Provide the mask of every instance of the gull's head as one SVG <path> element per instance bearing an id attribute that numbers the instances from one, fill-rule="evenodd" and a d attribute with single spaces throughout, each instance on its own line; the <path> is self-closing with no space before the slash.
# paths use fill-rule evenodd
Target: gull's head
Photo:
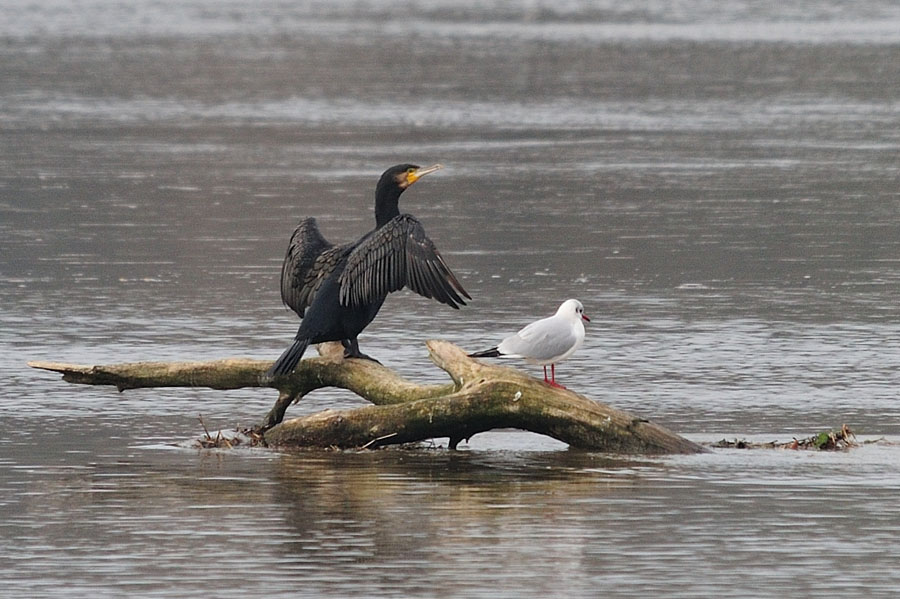
<path id="1" fill-rule="evenodd" d="M 591 321 L 584 313 L 584 309 L 582 303 L 576 299 L 569 299 L 562 303 L 557 311 L 557 315 L 559 315 L 576 320 L 580 319 L 589 322 Z"/>

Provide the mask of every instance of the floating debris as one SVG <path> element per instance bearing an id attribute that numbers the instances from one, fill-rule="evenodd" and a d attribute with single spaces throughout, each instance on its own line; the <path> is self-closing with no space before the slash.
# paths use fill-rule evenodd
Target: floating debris
<path id="1" fill-rule="evenodd" d="M 218 430 L 214 438 L 210 433 L 202 419 L 202 415 L 198 415 L 198 420 L 204 432 L 204 436 L 196 440 L 196 446 L 202 449 L 232 449 L 239 446 L 249 447 L 266 446 L 263 434 L 256 430 L 252 429 L 235 430 L 233 435 L 224 435 Z"/>
<path id="2" fill-rule="evenodd" d="M 824 431 L 804 439 L 795 438 L 787 442 L 776 442 L 758 443 L 736 439 L 732 441 L 724 439 L 712 444 L 711 447 L 733 449 L 779 449 L 802 450 L 837 451 L 845 450 L 859 446 L 854 434 L 845 423 L 839 430 Z"/>

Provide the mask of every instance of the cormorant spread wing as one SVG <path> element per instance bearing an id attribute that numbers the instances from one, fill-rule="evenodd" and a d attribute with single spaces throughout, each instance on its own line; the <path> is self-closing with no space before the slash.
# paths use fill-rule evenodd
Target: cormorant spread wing
<path id="1" fill-rule="evenodd" d="M 435 299 L 455 309 L 466 303 L 461 296 L 472 299 L 449 268 L 431 240 L 427 237 L 420 221 L 408 214 L 400 214 L 361 240 L 351 252 L 340 278 L 340 303 L 346 306 L 361 306 L 375 301 L 405 286 L 423 297 Z"/>
<path id="2" fill-rule="evenodd" d="M 291 237 L 282 267 L 281 280 L 281 295 L 283 303 L 294 311 L 302 318 L 306 309 L 312 302 L 316 292 L 324 280 L 342 261 L 350 246 L 335 246 L 326 240 L 319 231 L 315 218 L 306 218 L 299 223 Z"/>

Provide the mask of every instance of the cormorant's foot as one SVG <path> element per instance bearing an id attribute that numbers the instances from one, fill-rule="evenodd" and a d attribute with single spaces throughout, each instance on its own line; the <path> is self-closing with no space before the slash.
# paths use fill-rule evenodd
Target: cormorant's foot
<path id="1" fill-rule="evenodd" d="M 344 358 L 346 359 L 350 358 L 363 359 L 371 361 L 381 365 L 381 362 L 374 358 L 368 355 L 358 351 L 354 352 L 349 349 L 345 349 L 344 354 Z"/>

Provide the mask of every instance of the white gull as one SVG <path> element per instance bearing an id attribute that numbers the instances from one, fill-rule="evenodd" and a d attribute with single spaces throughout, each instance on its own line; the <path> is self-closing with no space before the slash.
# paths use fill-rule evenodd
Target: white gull
<path id="1" fill-rule="evenodd" d="M 562 303 L 554 315 L 531 323 L 513 335 L 507 337 L 494 348 L 469 354 L 469 357 L 513 357 L 525 359 L 529 363 L 542 365 L 544 370 L 544 381 L 552 386 L 564 388 L 555 381 L 555 365 L 571 356 L 583 343 L 585 336 L 583 321 L 591 321 L 585 314 L 582 303 L 576 299 L 569 299 Z M 547 379 L 547 365 L 551 366 L 551 379 Z"/>

